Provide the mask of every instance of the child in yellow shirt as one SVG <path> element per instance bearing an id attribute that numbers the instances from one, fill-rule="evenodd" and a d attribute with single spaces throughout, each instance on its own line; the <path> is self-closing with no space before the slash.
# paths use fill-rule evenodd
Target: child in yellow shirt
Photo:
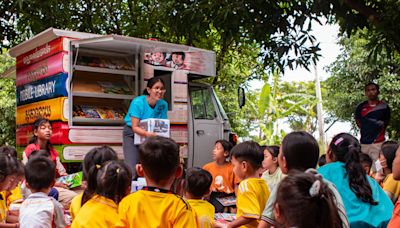
<path id="1" fill-rule="evenodd" d="M 228 224 L 228 227 L 257 227 L 261 218 L 262 213 L 269 196 L 269 192 L 268 187 L 263 179 L 259 178 L 259 169 L 261 168 L 264 157 L 262 149 L 257 142 L 248 141 L 239 144 L 234 147 L 231 152 L 233 171 L 237 177 L 241 180 L 238 190 L 236 203 L 237 207 L 236 220 L 235 220 Z"/>
<path id="2" fill-rule="evenodd" d="M 132 174 L 128 166 L 121 161 L 110 161 L 101 166 L 96 176 L 97 182 L 97 186 L 95 190 L 95 195 L 81 207 L 72 224 L 71 228 L 112 227 L 118 221 L 118 204 L 126 195 L 130 193 L 131 186 Z"/>
<path id="3" fill-rule="evenodd" d="M 158 136 L 150 137 L 139 147 L 139 164 L 136 165 L 137 175 L 145 177 L 147 184 L 145 188 L 129 195 L 123 199 L 119 205 L 118 212 L 119 219 L 114 227 L 144 227 L 149 228 L 158 227 L 171 228 L 196 227 L 196 223 L 194 215 L 190 206 L 187 201 L 171 192 L 170 190 L 175 178 L 179 178 L 182 174 L 182 166 L 180 165 L 179 150 L 179 146 L 171 139 Z"/>
<path id="4" fill-rule="evenodd" d="M 212 183 L 212 178 L 211 174 L 207 171 L 200 168 L 195 167 L 187 170 L 185 181 L 185 196 L 190 205 L 195 213 L 197 221 L 198 227 L 203 228 L 209 228 L 213 227 L 214 215 L 215 207 L 203 198 L 210 194 L 210 187 Z"/>
<path id="5" fill-rule="evenodd" d="M 70 209 L 70 214 L 73 221 L 78 213 L 80 209 L 86 202 L 90 200 L 95 193 L 97 186 L 97 173 L 99 169 L 97 167 L 101 166 L 108 161 L 117 160 L 118 158 L 116 152 L 110 147 L 105 145 L 103 146 L 97 147 L 90 150 L 85 156 L 83 162 L 83 169 L 82 167 L 83 175 L 83 181 L 87 183 L 84 192 L 74 197 L 71 202 Z"/>

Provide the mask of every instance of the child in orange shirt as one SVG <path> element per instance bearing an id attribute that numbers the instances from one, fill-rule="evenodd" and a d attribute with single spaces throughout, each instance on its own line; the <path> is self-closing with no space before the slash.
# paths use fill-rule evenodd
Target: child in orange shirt
<path id="1" fill-rule="evenodd" d="M 224 212 L 224 206 L 216 199 L 223 197 L 234 196 L 238 181 L 233 172 L 233 167 L 228 159 L 230 156 L 230 151 L 232 148 L 232 144 L 226 140 L 217 140 L 214 147 L 212 157 L 214 161 L 207 164 L 203 166 L 203 169 L 211 173 L 213 180 L 211 187 L 210 203 L 213 204 L 216 209 L 216 212 Z"/>

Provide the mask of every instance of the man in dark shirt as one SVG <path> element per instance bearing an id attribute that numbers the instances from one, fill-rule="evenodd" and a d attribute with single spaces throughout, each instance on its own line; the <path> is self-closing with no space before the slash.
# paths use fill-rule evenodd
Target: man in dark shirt
<path id="1" fill-rule="evenodd" d="M 388 125 L 390 118 L 390 110 L 389 106 L 378 98 L 379 92 L 379 87 L 377 84 L 370 82 L 365 87 L 365 95 L 368 100 L 363 102 L 357 106 L 355 113 L 355 119 L 357 124 L 360 129 L 361 134 L 361 138 L 360 140 L 362 148 L 361 147 L 362 152 L 368 154 L 374 162 L 379 158 L 379 153 L 381 149 L 381 146 L 385 139 L 385 130 Z"/>

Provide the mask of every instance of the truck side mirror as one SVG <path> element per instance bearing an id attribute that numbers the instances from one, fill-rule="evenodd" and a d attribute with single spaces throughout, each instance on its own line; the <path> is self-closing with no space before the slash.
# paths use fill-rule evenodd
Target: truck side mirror
<path id="1" fill-rule="evenodd" d="M 245 104 L 245 93 L 244 88 L 240 87 L 238 89 L 238 102 L 239 108 L 242 108 Z"/>

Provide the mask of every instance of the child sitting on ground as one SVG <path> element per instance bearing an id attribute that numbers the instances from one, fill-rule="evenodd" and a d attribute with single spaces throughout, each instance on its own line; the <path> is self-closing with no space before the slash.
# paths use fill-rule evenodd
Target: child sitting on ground
<path id="1" fill-rule="evenodd" d="M 360 162 L 366 174 L 369 175 L 371 174 L 372 160 L 368 154 L 360 153 Z"/>
<path id="2" fill-rule="evenodd" d="M 131 187 L 132 174 L 128 166 L 123 161 L 110 161 L 101 166 L 96 176 L 97 182 L 97 186 L 95 192 L 96 194 L 82 206 L 74 220 L 71 227 L 73 228 L 94 227 L 113 227 L 118 220 L 118 204 L 124 197 L 130 193 Z"/>
<path id="3" fill-rule="evenodd" d="M 78 213 L 81 207 L 94 195 L 97 188 L 97 175 L 98 167 L 103 165 L 105 162 L 118 159 L 116 152 L 112 148 L 108 146 L 104 145 L 105 146 L 96 147 L 92 149 L 86 154 L 82 163 L 83 167 L 82 168 L 83 177 L 82 178 L 86 186 L 84 192 L 74 197 L 71 202 L 70 209 L 70 213 L 72 221 L 73 221 L 75 217 Z"/>
<path id="4" fill-rule="evenodd" d="M 335 203 L 334 194 L 330 189 L 323 181 L 321 176 L 310 173 L 306 173 L 298 171 L 293 173 L 282 180 L 278 188 L 275 206 L 275 216 L 278 223 L 283 225 L 283 227 L 296 227 L 300 228 L 313 227 L 342 228 L 342 223 Z"/>
<path id="5" fill-rule="evenodd" d="M 233 172 L 233 168 L 232 164 L 228 160 L 230 156 L 230 151 L 232 148 L 232 144 L 226 140 L 217 140 L 214 147 L 212 157 L 214 161 L 207 164 L 202 167 L 212 174 L 213 178 L 213 182 L 211 186 L 211 193 L 209 202 L 216 208 L 216 212 L 224 212 L 224 207 L 217 199 L 236 195 L 235 194 L 235 190 L 238 182 L 238 180 Z M 230 208 L 226 208 L 227 211 Z"/>
<path id="6" fill-rule="evenodd" d="M 279 182 L 283 179 L 284 175 L 281 170 L 279 166 L 277 156 L 278 158 L 279 150 L 279 146 L 265 146 L 264 148 L 263 146 L 264 159 L 262 163 L 262 166 L 265 171 L 263 173 L 261 177 L 266 183 L 269 188 L 270 193 L 271 192 Z"/>
<path id="7" fill-rule="evenodd" d="M 48 194 L 55 182 L 55 163 L 46 157 L 39 156 L 29 160 L 25 167 L 25 174 L 26 184 L 32 193 L 22 204 L 20 208 L 19 222 L 21 227 L 65 227 L 66 225 L 64 218 L 62 205 L 53 198 L 48 196 Z"/>
<path id="8" fill-rule="evenodd" d="M 238 188 L 236 205 L 237 207 L 236 219 L 227 225 L 230 227 L 257 227 L 261 217 L 262 212 L 270 194 L 268 188 L 268 187 L 263 179 L 259 178 L 259 170 L 264 159 L 264 155 L 262 150 L 258 143 L 249 141 L 236 145 L 232 150 L 232 155 L 231 155 L 234 174 L 241 180 Z"/>
<path id="9" fill-rule="evenodd" d="M 318 167 L 321 167 L 325 165 L 326 163 L 326 154 L 324 154 L 320 156 L 318 160 Z"/>
<path id="10" fill-rule="evenodd" d="M 383 182 L 383 189 L 385 193 L 386 193 L 393 203 L 397 203 L 396 202 L 400 194 L 400 181 L 395 180 L 393 177 L 392 168 L 393 170 L 393 162 L 396 156 L 396 152 L 399 147 L 399 146 L 396 142 L 392 141 L 389 141 L 382 144 L 381 152 L 379 156 L 379 160 L 383 169 L 383 172 L 386 177 Z"/>
<path id="11" fill-rule="evenodd" d="M 311 169 L 316 173 L 315 166 L 316 168 L 319 156 L 319 147 L 317 142 L 313 136 L 306 132 L 300 131 L 292 132 L 286 135 L 282 141 L 278 157 L 278 161 L 282 172 L 288 176 L 297 171 L 305 171 Z M 269 227 L 272 225 L 276 225 L 276 221 L 274 213 L 274 207 L 278 190 L 277 186 L 271 193 L 262 215 L 262 220 L 258 227 L 260 228 Z M 325 180 L 323 180 L 324 182 L 331 190 L 335 195 L 335 203 L 342 222 L 342 227 L 349 227 L 342 199 L 340 195 L 332 183 Z"/>
<path id="12" fill-rule="evenodd" d="M 213 227 L 214 215 L 215 209 L 213 205 L 203 199 L 210 193 L 210 187 L 212 183 L 212 178 L 211 174 L 207 171 L 200 168 L 195 167 L 187 170 L 185 181 L 185 197 L 195 213 L 197 221 L 198 227 L 204 228 L 207 227 Z"/>
<path id="13" fill-rule="evenodd" d="M 0 198 L 0 226 L 1 228 L 12 227 L 17 227 L 18 225 L 13 222 L 13 224 L 6 223 L 7 213 L 8 215 L 8 209 L 6 204 L 6 200 L 7 199 L 3 198 L 4 193 L 8 190 L 14 181 L 15 177 L 15 173 L 17 172 L 21 165 L 16 158 L 12 155 L 8 153 L 0 153 L 0 193 L 1 191 Z"/>
<path id="14" fill-rule="evenodd" d="M 361 145 L 355 137 L 347 133 L 341 133 L 333 137 L 327 152 L 327 159 L 330 163 L 318 169 L 318 172 L 326 179 L 330 181 L 335 185 L 343 200 L 348 218 L 351 227 L 386 227 L 391 217 L 391 212 L 393 209 L 393 204 L 376 181 L 367 175 L 360 162 Z"/>
<path id="15" fill-rule="evenodd" d="M 170 191 L 172 185 L 175 179 L 182 175 L 182 166 L 180 165 L 179 150 L 178 144 L 171 139 L 157 136 L 147 138 L 145 142 L 139 146 L 139 164 L 136 165 L 137 174 L 146 178 L 147 186 L 142 189 L 127 196 L 120 202 L 118 210 L 119 220 L 114 227 L 145 227 L 150 228 L 161 227 L 170 228 L 196 227 L 196 223 L 194 215 L 190 206 L 184 199 Z"/>

